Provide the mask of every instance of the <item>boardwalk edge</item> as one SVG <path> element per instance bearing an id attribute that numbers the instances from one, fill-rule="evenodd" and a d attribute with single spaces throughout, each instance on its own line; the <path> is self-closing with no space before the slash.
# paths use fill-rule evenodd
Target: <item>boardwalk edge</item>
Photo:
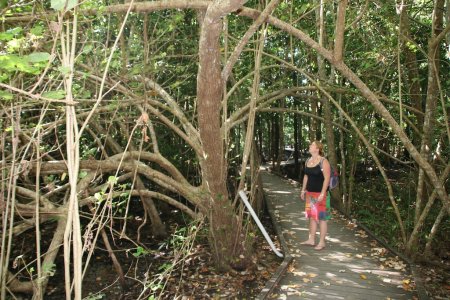
<path id="1" fill-rule="evenodd" d="M 265 191 L 263 194 L 265 203 L 274 227 L 281 244 L 282 250 L 283 248 L 284 259 L 272 277 L 268 280 L 266 284 L 259 294 L 256 299 L 263 300 L 267 299 L 271 295 L 274 290 L 290 264 L 294 260 L 290 253 L 286 242 L 283 235 L 282 231 L 277 222 L 276 217 L 274 214 L 274 208 L 271 202 L 267 198 Z"/>
<path id="2" fill-rule="evenodd" d="M 427 300 L 431 298 L 427 294 L 422 281 L 418 274 L 416 265 L 411 260 L 401 253 L 399 252 L 390 245 L 381 239 L 376 236 L 372 231 L 363 224 L 357 220 L 355 220 L 355 224 L 363 230 L 371 237 L 392 253 L 400 258 L 406 262 L 411 271 L 411 274 L 414 279 L 416 286 L 416 291 L 418 296 L 420 300 Z M 347 214 L 343 212 L 337 207 L 332 207 L 335 209 L 347 219 L 352 220 Z"/>

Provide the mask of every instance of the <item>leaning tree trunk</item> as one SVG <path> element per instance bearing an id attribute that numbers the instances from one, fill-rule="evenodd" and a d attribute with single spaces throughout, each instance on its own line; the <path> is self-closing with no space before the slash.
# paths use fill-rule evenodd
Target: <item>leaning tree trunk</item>
<path id="1" fill-rule="evenodd" d="M 222 27 L 221 18 L 242 6 L 244 1 L 237 0 L 227 2 L 215 1 L 209 6 L 202 21 L 199 46 L 199 66 L 197 80 L 198 125 L 204 152 L 201 163 L 203 181 L 206 192 L 204 198 L 204 212 L 208 218 L 210 226 L 210 241 L 216 263 L 219 268 L 226 269 L 237 267 L 249 260 L 245 256 L 247 249 L 243 238 L 242 227 L 234 212 L 229 200 L 226 182 L 226 164 L 224 156 L 224 148 L 221 129 L 221 102 L 223 90 L 223 81 L 221 73 L 221 59 L 219 39 Z"/>
<path id="2" fill-rule="evenodd" d="M 439 88 L 438 84 L 439 78 L 439 59 L 440 49 L 439 44 L 435 44 L 434 41 L 439 34 L 441 33 L 443 24 L 443 18 L 444 0 L 437 0 L 435 4 L 433 15 L 432 30 L 431 37 L 429 42 L 428 57 L 428 79 L 426 103 L 425 113 L 420 153 L 423 159 L 429 161 L 429 156 L 431 151 L 432 145 L 431 143 L 435 126 L 435 117 L 439 95 Z M 419 219 L 422 211 L 425 186 L 425 170 L 420 167 L 418 178 L 415 217 L 415 226 L 419 225 Z M 409 255 L 412 255 L 416 245 L 412 241 L 417 239 L 410 239 L 407 245 L 406 250 Z"/>
<path id="3" fill-rule="evenodd" d="M 332 116 L 331 107 L 329 101 L 326 97 L 322 96 L 321 98 L 321 102 L 323 105 L 326 140 L 328 148 L 327 152 L 330 163 L 333 168 L 337 170 L 337 159 L 336 150 L 335 139 L 332 122 Z M 320 9 L 319 7 L 318 12 L 319 34 L 319 44 L 322 45 L 326 43 L 324 15 L 324 1 L 321 1 Z M 318 54 L 317 58 L 318 68 L 318 73 L 320 80 L 322 83 L 326 82 L 326 68 L 324 58 Z M 344 209 L 343 208 L 343 204 L 341 200 L 341 193 L 339 187 L 337 187 L 331 191 L 332 197 L 335 202 L 340 210 Z"/>

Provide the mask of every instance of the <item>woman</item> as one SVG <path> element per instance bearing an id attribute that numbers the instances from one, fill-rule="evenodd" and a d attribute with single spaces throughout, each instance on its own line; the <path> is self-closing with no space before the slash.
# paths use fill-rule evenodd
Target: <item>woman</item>
<path id="1" fill-rule="evenodd" d="M 312 156 L 306 161 L 305 168 L 305 172 L 301 194 L 300 196 L 302 200 L 306 200 L 306 207 L 305 205 L 306 216 L 309 220 L 309 239 L 300 244 L 315 246 L 315 236 L 318 223 L 320 228 L 320 238 L 319 242 L 314 249 L 321 250 L 325 248 L 325 239 L 327 231 L 327 222 L 330 218 L 330 209 L 328 189 L 330 178 L 330 171 L 331 169 L 328 160 L 323 157 L 323 144 L 317 141 L 310 143 L 309 152 Z"/>

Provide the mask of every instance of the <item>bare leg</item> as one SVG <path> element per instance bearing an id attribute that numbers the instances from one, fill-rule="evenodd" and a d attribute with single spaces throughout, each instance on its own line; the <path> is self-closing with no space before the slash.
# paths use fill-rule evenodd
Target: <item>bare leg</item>
<path id="1" fill-rule="evenodd" d="M 311 245 L 311 246 L 315 245 L 315 236 L 317 229 L 317 223 L 313 218 L 309 218 L 309 235 L 308 240 L 305 241 L 300 244 L 307 245 Z"/>
<path id="2" fill-rule="evenodd" d="M 316 250 L 320 250 L 324 248 L 325 246 L 325 240 L 327 232 L 327 221 L 320 220 L 319 222 L 320 232 L 320 238 L 319 242 L 315 248 Z"/>

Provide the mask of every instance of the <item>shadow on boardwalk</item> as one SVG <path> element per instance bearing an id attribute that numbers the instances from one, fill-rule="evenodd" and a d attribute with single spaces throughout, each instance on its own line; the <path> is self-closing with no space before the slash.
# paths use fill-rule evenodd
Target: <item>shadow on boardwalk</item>
<path id="1" fill-rule="evenodd" d="M 361 230 L 347 221 L 334 214 L 332 219 L 328 223 L 327 247 L 319 252 L 312 247 L 300 245 L 300 242 L 306 240 L 308 235 L 308 222 L 304 215 L 304 202 L 299 199 L 299 188 L 288 181 L 267 172 L 262 172 L 263 182 L 266 200 L 270 202 L 269 206 L 283 235 L 290 253 L 294 258 L 294 262 L 282 277 L 276 290 L 269 298 L 276 299 L 415 299 L 416 295 L 412 292 L 404 290 L 403 285 L 410 286 L 411 274 L 405 269 L 406 265 L 394 257 L 390 256 L 385 249 L 372 240 Z"/>

